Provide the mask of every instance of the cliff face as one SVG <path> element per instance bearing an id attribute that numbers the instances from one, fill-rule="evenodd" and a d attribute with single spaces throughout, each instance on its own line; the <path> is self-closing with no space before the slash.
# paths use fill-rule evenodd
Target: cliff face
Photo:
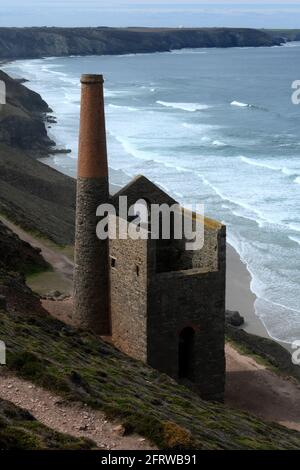
<path id="1" fill-rule="evenodd" d="M 292 41 L 300 41 L 300 29 L 278 29 L 274 30 L 266 30 L 269 35 L 283 43 L 284 43 Z"/>
<path id="2" fill-rule="evenodd" d="M 7 105 L 0 105 L 0 213 L 4 214 L 26 229 L 35 230 L 60 244 L 73 244 L 75 211 L 75 181 L 38 161 L 37 158 L 46 157 L 54 144 L 48 137 L 44 121 L 45 113 L 49 111 L 48 105 L 43 101 L 39 95 L 0 71 L 0 80 L 5 81 L 7 92 Z"/>
<path id="3" fill-rule="evenodd" d="M 2 71 L 0 71 L 0 80 L 4 82 L 6 86 L 6 105 L 0 105 L 0 142 L 15 148 L 19 148 L 29 152 L 33 156 L 41 157 L 48 155 L 48 151 L 54 143 L 49 139 L 43 119 L 45 113 L 51 111 L 48 106 L 41 98 L 38 94 L 28 89 L 20 83 L 14 80 Z"/>
<path id="4" fill-rule="evenodd" d="M 33 58 L 50 56 L 119 54 L 166 51 L 173 49 L 204 47 L 221 47 L 270 46 L 280 44 L 280 40 L 264 31 L 242 28 L 208 28 L 186 29 L 161 29 L 139 28 L 49 28 L 43 27 L 41 28 L 0 28 L 0 59 L 13 58 Z"/>

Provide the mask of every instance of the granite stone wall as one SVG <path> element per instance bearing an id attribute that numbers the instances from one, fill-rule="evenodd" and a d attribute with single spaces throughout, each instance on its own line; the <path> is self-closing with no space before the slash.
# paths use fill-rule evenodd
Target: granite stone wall
<path id="1" fill-rule="evenodd" d="M 111 268 L 111 312 L 113 341 L 124 352 L 147 363 L 177 380 L 182 380 L 206 399 L 222 401 L 224 394 L 225 372 L 225 358 L 224 351 L 226 244 L 226 227 L 215 221 L 205 218 L 204 229 L 204 247 L 198 251 L 185 251 L 185 240 L 111 240 L 110 244 Z M 145 178 L 139 176 L 113 198 L 116 205 L 118 195 L 127 195 L 129 204 L 134 204 L 138 198 L 143 198 L 150 203 L 171 204 L 176 202 Z M 182 344 L 182 331 L 188 328 L 193 334 L 189 360 L 191 373 L 189 377 L 179 378 Z"/>
<path id="2" fill-rule="evenodd" d="M 192 270 L 158 274 L 152 278 L 150 289 L 148 328 L 148 363 L 154 367 L 178 380 L 179 376 L 179 336 L 183 329 L 190 327 L 194 330 L 193 361 L 193 384 L 203 398 L 222 401 L 224 392 L 225 370 L 224 341 L 225 291 L 224 276 L 222 272 L 202 272 L 198 269 Z"/>
<path id="3" fill-rule="evenodd" d="M 114 344 L 127 354 L 137 359 L 147 362 L 147 316 L 149 315 L 148 306 L 148 240 L 121 240 L 117 239 L 110 241 L 110 260 L 111 310 L 112 337 Z"/>
<path id="4" fill-rule="evenodd" d="M 76 222 L 75 249 L 74 290 L 74 312 L 73 316 L 74 322 L 83 328 L 91 329 L 99 334 L 106 335 L 110 333 L 109 303 L 109 279 L 108 256 L 109 245 L 108 240 L 98 240 L 96 233 L 96 227 L 99 220 L 96 216 L 96 209 L 101 202 L 107 201 L 108 195 L 108 188 L 107 177 L 101 178 L 77 178 Z"/>

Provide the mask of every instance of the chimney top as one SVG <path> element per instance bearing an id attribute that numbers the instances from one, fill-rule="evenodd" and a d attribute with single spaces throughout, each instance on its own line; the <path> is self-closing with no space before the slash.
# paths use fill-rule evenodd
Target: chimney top
<path id="1" fill-rule="evenodd" d="M 91 74 L 83 74 L 81 77 L 81 83 L 84 84 L 95 84 L 104 83 L 103 75 Z"/>
<path id="2" fill-rule="evenodd" d="M 79 146 L 78 155 L 78 177 L 83 178 L 107 178 L 108 172 L 105 123 L 103 85 L 103 75 L 98 75 L 88 74 L 81 77 L 81 101 L 80 124 Z"/>

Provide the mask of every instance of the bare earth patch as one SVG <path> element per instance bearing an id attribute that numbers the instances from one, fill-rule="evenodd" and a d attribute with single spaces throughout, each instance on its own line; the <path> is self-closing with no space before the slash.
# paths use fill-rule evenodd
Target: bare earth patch
<path id="1" fill-rule="evenodd" d="M 226 388 L 225 403 L 232 407 L 247 411 L 255 415 L 268 421 L 277 422 L 289 428 L 300 431 L 300 384 L 291 378 L 278 375 L 257 362 L 252 357 L 241 354 L 230 345 L 226 344 L 226 351 L 227 372 L 226 381 Z"/>

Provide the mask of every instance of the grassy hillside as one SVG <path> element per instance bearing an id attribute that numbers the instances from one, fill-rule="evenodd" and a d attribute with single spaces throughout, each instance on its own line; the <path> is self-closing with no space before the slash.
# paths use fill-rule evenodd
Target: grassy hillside
<path id="1" fill-rule="evenodd" d="M 27 153 L 0 143 L 0 212 L 25 229 L 36 232 L 61 245 L 68 245 L 73 244 L 74 240 L 76 181 L 32 158 Z"/>
<path id="2" fill-rule="evenodd" d="M 230 409 L 222 405 L 205 402 L 186 388 L 179 385 L 169 378 L 145 365 L 126 356 L 111 346 L 90 333 L 76 330 L 52 318 L 41 309 L 37 309 L 36 298 L 30 303 L 30 291 L 23 292 L 20 279 L 17 290 L 15 281 L 11 284 L 10 274 L 0 277 L 0 283 L 7 285 L 7 298 L 11 297 L 6 310 L 0 310 L 0 323 L 1 339 L 5 341 L 8 349 L 7 367 L 20 376 L 62 395 L 71 400 L 80 400 L 97 409 L 105 411 L 108 416 L 120 418 L 124 422 L 127 432 L 135 431 L 149 438 L 161 448 L 236 449 L 300 449 L 300 434 L 275 424 L 268 424 L 244 413 Z M 21 300 L 26 292 L 26 301 Z"/>

